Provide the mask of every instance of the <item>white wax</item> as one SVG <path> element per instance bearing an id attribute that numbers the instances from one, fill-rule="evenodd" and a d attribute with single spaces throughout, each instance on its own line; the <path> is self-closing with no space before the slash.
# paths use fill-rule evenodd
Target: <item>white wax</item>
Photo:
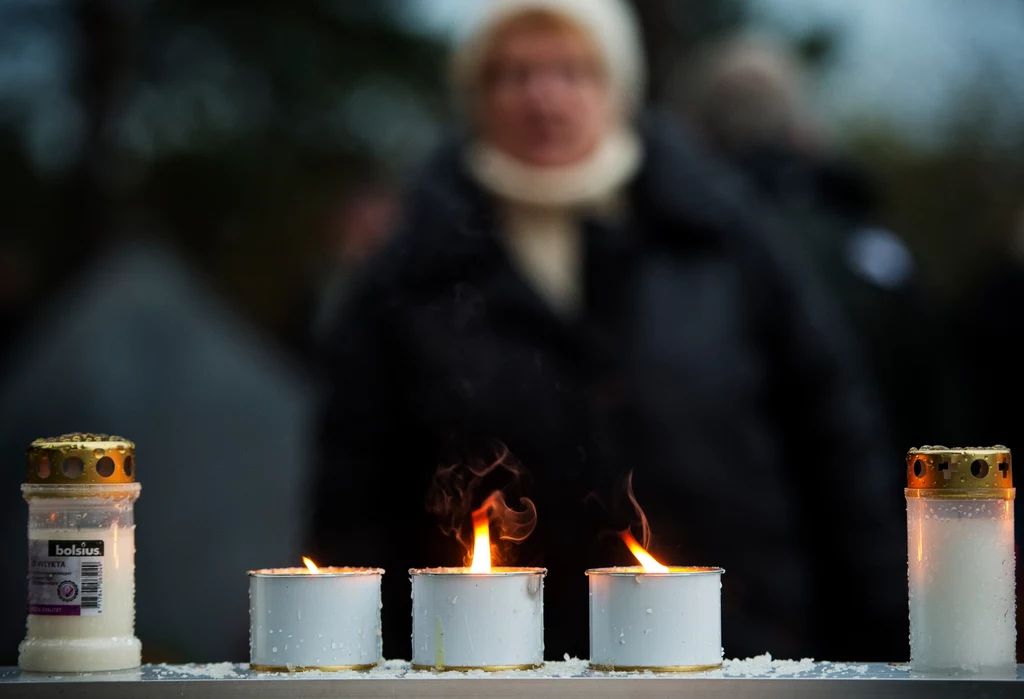
<path id="1" fill-rule="evenodd" d="M 482 668 L 528 668 L 543 664 L 543 578 L 546 570 L 531 568 L 500 568 L 490 573 L 473 574 L 464 569 L 412 570 L 413 626 L 412 666 L 421 668 L 452 669 L 460 670 Z"/>
<path id="2" fill-rule="evenodd" d="M 675 569 L 667 573 L 645 573 L 640 569 L 621 568 L 587 570 L 590 590 L 590 664 L 600 669 L 658 669 L 668 671 L 697 670 L 720 666 L 722 661 L 721 624 L 721 569 Z"/>
<path id="3" fill-rule="evenodd" d="M 28 614 L 26 639 L 19 647 L 19 665 L 23 670 L 51 672 L 83 672 L 125 669 L 138 666 L 141 661 L 141 643 L 134 636 L 134 544 L 134 525 L 129 527 L 55 530 L 35 529 L 29 531 L 29 540 L 103 540 L 105 544 L 103 567 L 103 598 L 102 613 L 90 616 L 52 616 Z"/>
<path id="4" fill-rule="evenodd" d="M 999 674 L 1015 672 L 1016 652 L 1013 505 L 1012 500 L 967 500 L 908 498 L 908 527 L 911 665 L 913 671 L 931 673 Z"/>
<path id="5" fill-rule="evenodd" d="M 250 665 L 259 670 L 323 669 L 327 670 L 369 668 L 382 662 L 381 611 L 381 577 L 384 571 L 376 569 L 323 568 L 321 574 L 308 574 L 305 569 L 292 568 L 250 572 Z"/>

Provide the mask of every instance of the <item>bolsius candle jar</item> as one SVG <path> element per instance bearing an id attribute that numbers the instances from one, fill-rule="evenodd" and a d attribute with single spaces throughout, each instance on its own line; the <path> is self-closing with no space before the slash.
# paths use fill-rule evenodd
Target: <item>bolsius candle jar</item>
<path id="1" fill-rule="evenodd" d="M 934 674 L 1014 675 L 1016 658 L 1014 543 L 1014 521 L 1011 453 L 1006 447 L 955 449 L 928 446 L 908 451 L 907 507 L 911 669 L 916 672 Z"/>
<path id="2" fill-rule="evenodd" d="M 19 665 L 25 671 L 60 672 L 89 672 L 127 669 L 140 666 L 141 644 L 134 634 L 134 533 L 133 506 L 142 486 L 135 482 L 134 443 L 119 437 L 79 433 L 33 441 L 28 450 L 28 476 L 22 490 L 29 507 L 28 544 L 28 614 L 26 639 L 20 644 Z"/>

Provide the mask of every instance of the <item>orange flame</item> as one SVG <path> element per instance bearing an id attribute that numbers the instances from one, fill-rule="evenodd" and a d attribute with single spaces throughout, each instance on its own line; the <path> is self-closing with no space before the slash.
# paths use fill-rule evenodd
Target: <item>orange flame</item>
<path id="1" fill-rule="evenodd" d="M 528 498 L 520 498 L 521 510 L 514 510 L 507 505 L 501 491 L 495 491 L 487 499 L 482 506 L 472 513 L 474 536 L 474 545 L 470 573 L 487 573 L 492 571 L 492 554 L 490 542 L 490 525 L 493 521 L 498 528 L 498 538 L 504 541 L 520 542 L 530 535 L 535 527 L 537 519 L 536 508 Z"/>
<path id="2" fill-rule="evenodd" d="M 524 478 L 527 474 L 510 453 L 505 445 L 498 443 L 496 457 L 487 463 L 474 457 L 453 465 L 438 467 L 427 494 L 427 511 L 440 517 L 441 531 L 455 537 L 467 553 L 463 563 L 472 572 L 491 572 L 493 565 L 510 553 L 503 549 L 506 542 L 521 542 L 534 530 L 537 519 L 536 507 L 529 498 L 519 496 L 519 509 L 514 509 L 505 502 L 505 490 L 521 491 Z M 490 490 L 492 484 L 501 488 L 491 491 L 479 508 L 473 509 L 485 487 Z M 490 523 L 496 526 L 493 543 L 490 534 Z M 466 526 L 467 520 L 471 520 L 472 528 Z"/>
<path id="3" fill-rule="evenodd" d="M 307 557 L 303 557 L 302 559 L 310 574 L 319 574 L 320 572 L 318 567 L 312 560 Z"/>
<path id="4" fill-rule="evenodd" d="M 625 490 L 628 498 L 636 514 L 639 518 L 641 526 L 643 544 L 639 543 L 633 536 L 628 527 L 619 534 L 631 552 L 641 564 L 645 572 L 669 572 L 668 567 L 660 563 L 649 554 L 646 549 L 650 547 L 651 535 L 649 522 L 634 493 L 632 485 L 632 470 L 627 475 L 625 481 Z"/>
<path id="5" fill-rule="evenodd" d="M 646 551 L 628 530 L 620 531 L 620 536 L 635 557 L 642 566 L 645 572 L 649 573 L 658 572 L 669 572 L 669 568 L 656 560 Z"/>
<path id="6" fill-rule="evenodd" d="M 470 573 L 491 573 L 490 528 L 489 506 L 485 506 L 473 512 L 474 540 L 474 546 Z"/>

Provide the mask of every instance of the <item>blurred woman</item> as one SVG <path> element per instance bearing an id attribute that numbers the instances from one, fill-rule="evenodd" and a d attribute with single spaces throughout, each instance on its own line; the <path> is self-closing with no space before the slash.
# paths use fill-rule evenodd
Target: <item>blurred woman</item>
<path id="1" fill-rule="evenodd" d="M 546 655 L 587 654 L 586 567 L 630 562 L 622 544 L 601 534 L 612 522 L 583 503 L 591 493 L 610 503 L 615 482 L 629 470 L 653 527 L 653 553 L 674 565 L 720 564 L 727 570 L 723 621 L 726 653 L 881 658 L 906 643 L 892 628 L 906 623 L 905 578 L 897 505 L 901 493 L 885 491 L 884 465 L 872 406 L 825 309 L 732 178 L 694 148 L 687 136 L 657 118 L 638 118 L 643 93 L 642 49 L 633 16 L 620 0 L 498 0 L 455 50 L 453 77 L 466 120 L 465 134 L 437 151 L 407 198 L 404 225 L 367 274 L 334 334 L 333 398 L 324 415 L 313 531 L 313 549 L 327 562 L 385 566 L 384 649 L 389 657 L 409 656 L 409 566 L 458 565 L 465 552 L 439 532 L 423 501 L 437 466 L 488 458 L 495 442 L 503 443 L 532 476 L 527 491 L 540 512 L 537 530 L 521 545 L 516 565 L 545 565 Z"/>

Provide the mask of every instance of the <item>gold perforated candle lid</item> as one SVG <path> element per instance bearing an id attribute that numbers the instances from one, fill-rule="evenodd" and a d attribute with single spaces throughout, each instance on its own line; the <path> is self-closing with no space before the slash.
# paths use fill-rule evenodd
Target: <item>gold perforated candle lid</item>
<path id="1" fill-rule="evenodd" d="M 949 448 L 942 446 L 925 446 L 909 450 L 907 454 L 907 475 L 908 491 L 929 491 L 939 497 L 1006 497 L 1013 488 L 1011 450 L 1005 446 L 998 445 L 990 447 Z"/>
<path id="2" fill-rule="evenodd" d="M 135 483 L 135 444 L 122 437 L 103 434 L 71 433 L 57 437 L 37 439 L 30 444 L 27 451 L 27 482 L 31 484 L 50 485 L 90 485 Z"/>

